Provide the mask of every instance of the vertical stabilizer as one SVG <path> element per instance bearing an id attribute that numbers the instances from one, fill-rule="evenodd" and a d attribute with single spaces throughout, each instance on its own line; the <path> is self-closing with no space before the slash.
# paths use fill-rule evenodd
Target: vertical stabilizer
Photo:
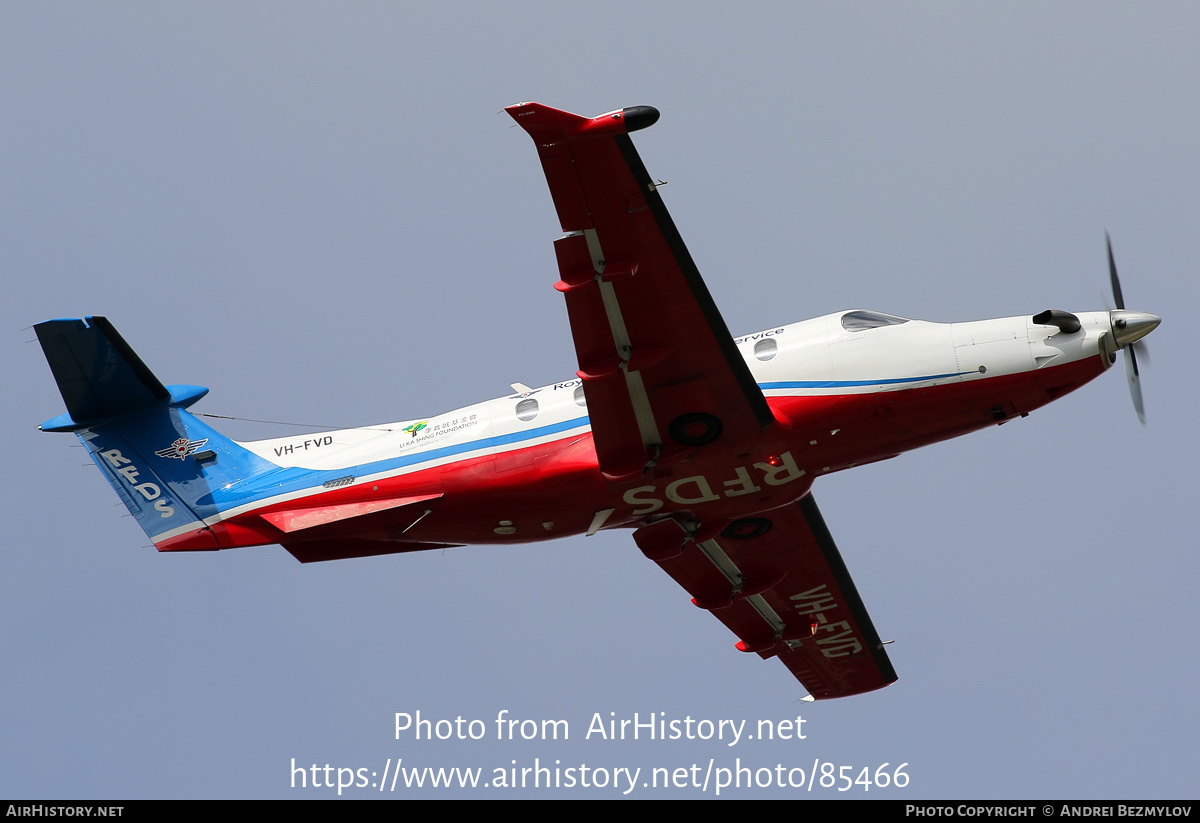
<path id="1" fill-rule="evenodd" d="M 165 550 L 204 550 L 233 545 L 218 525 L 219 514 L 213 494 L 280 468 L 209 427 L 184 409 L 208 393 L 203 386 L 164 386 L 104 317 L 82 319 L 52 320 L 34 327 L 67 408 L 67 413 L 42 424 L 43 431 L 74 431 L 126 507 L 158 548 Z"/>

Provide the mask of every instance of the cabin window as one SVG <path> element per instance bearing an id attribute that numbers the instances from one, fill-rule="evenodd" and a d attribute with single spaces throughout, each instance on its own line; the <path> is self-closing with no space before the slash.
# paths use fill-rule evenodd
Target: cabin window
<path id="1" fill-rule="evenodd" d="M 539 405 L 537 400 L 532 398 L 527 398 L 517 403 L 516 408 L 516 415 L 520 421 L 527 422 L 533 420 L 538 416 L 539 410 Z"/>
<path id="2" fill-rule="evenodd" d="M 859 310 L 845 313 L 840 320 L 844 329 L 851 332 L 859 332 L 869 329 L 906 323 L 908 319 L 896 316 L 888 315 L 872 311 Z"/>
<path id="3" fill-rule="evenodd" d="M 778 347 L 777 342 L 772 338 L 765 338 L 760 340 L 755 344 L 753 349 L 755 357 L 762 361 L 768 361 L 772 359 L 777 355 Z"/>
<path id="4" fill-rule="evenodd" d="M 575 404 L 586 409 L 587 403 L 583 385 L 582 384 L 576 388 L 573 395 L 573 399 Z"/>

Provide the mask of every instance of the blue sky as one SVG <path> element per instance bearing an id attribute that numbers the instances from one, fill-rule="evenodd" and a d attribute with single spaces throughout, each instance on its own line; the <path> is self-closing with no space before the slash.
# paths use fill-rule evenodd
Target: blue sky
<path id="1" fill-rule="evenodd" d="M 871 789 L 865 797 L 1193 797 L 1197 662 L 1187 640 L 1197 624 L 1195 539 L 1190 524 L 1197 393 L 1186 341 L 1186 307 L 1198 298 L 1197 9 L 1187 4 L 748 4 L 607 3 L 601 11 L 536 2 L 495 7 L 374 3 L 118 4 L 8 4 L 0 14 L 0 257 L 5 275 L 2 420 L 8 434 L 7 549 L 1 554 L 0 795 L 36 797 L 332 797 L 336 790 L 292 788 L 291 766 L 477 768 L 544 766 L 641 769 L 846 766 L 907 765 L 907 789 Z M 105 313 L 164 381 L 211 387 L 197 411 L 347 427 L 428 415 L 571 375 L 575 366 L 551 245 L 558 227 L 532 143 L 500 109 L 526 99 L 590 115 L 627 105 L 656 105 L 663 119 L 634 139 L 735 335 L 857 306 L 940 322 L 1105 306 L 1104 229 L 1111 231 L 1129 307 L 1163 315 L 1144 377 L 1149 426 L 1139 426 L 1118 369 L 1025 420 L 822 480 L 813 490 L 901 678 L 884 692 L 807 707 L 784 667 L 746 655 L 621 533 L 504 549 L 477 548 L 302 566 L 278 547 L 178 556 L 158 555 L 71 438 L 35 430 L 63 408 L 29 326 L 46 318 Z M 585 740 L 592 717 L 634 717 L 804 721 L 805 740 Z M 571 740 L 395 740 L 394 714 L 419 711 L 427 719 L 567 719 Z M 427 791 L 427 796 L 620 796 L 619 788 Z M 724 791 L 728 797 L 865 796 L 774 787 Z M 240 422 L 224 429 L 242 439 L 273 437 L 280 428 Z M 714 790 L 638 788 L 634 796 L 701 797 Z"/>

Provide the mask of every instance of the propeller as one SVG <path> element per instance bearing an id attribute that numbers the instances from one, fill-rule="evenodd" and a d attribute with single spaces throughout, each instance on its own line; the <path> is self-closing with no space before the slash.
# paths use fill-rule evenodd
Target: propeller
<path id="1" fill-rule="evenodd" d="M 1144 404 L 1140 381 L 1140 374 L 1137 361 L 1137 352 L 1141 351 L 1144 362 L 1149 362 L 1148 351 L 1141 340 L 1161 323 L 1161 318 L 1151 314 L 1126 310 L 1125 304 L 1112 249 L 1111 239 L 1106 230 L 1106 241 L 1110 281 L 1116 308 L 1108 313 L 1117 347 L 1125 350 L 1125 362 L 1127 378 L 1134 407 L 1140 421 L 1145 424 Z"/>

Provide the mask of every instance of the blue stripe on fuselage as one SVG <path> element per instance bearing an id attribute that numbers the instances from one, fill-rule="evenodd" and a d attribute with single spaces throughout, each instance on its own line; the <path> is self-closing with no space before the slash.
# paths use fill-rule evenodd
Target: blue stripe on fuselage
<path id="1" fill-rule="evenodd" d="M 485 449 L 509 445 L 578 428 L 589 423 L 588 415 L 520 432 L 493 436 L 363 464 L 331 470 L 312 470 L 295 467 L 284 468 L 256 477 L 250 481 L 215 491 L 196 501 L 200 516 L 204 517 L 261 499 L 317 487 L 326 481 L 351 475 L 358 477 L 383 473 L 447 457 Z"/>
<path id="2" fill-rule="evenodd" d="M 882 379 L 851 381 L 826 380 L 822 381 L 782 381 L 758 384 L 762 390 L 783 389 L 844 388 L 909 383 L 949 378 L 977 373 L 974 371 L 904 378 Z"/>
<path id="3" fill-rule="evenodd" d="M 331 470 L 311 470 L 298 467 L 281 468 L 246 482 L 218 490 L 197 500 L 197 514 L 206 518 L 223 511 L 262 499 L 318 487 L 326 481 L 352 475 L 356 477 L 385 473 L 420 464 L 467 453 L 514 444 L 578 428 L 590 424 L 587 415 L 521 432 L 493 436 L 363 464 Z M 757 384 L 763 390 L 843 388 L 911 383 L 955 377 L 974 373 L 974 371 L 914 377 L 853 381 L 826 380 L 822 381 L 780 381 Z"/>

